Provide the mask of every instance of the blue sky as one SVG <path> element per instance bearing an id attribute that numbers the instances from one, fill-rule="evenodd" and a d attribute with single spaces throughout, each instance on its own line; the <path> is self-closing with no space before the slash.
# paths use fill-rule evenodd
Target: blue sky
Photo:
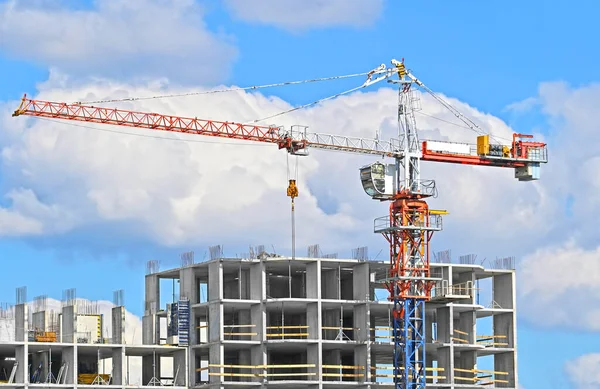
<path id="1" fill-rule="evenodd" d="M 358 27 L 342 23 L 321 26 L 283 27 L 272 21 L 262 22 L 245 20 L 234 12 L 236 1 L 226 2 L 210 1 L 203 3 L 202 29 L 216 35 L 231 51 L 181 52 L 163 53 L 149 49 L 144 52 L 146 60 L 130 57 L 120 52 L 111 59 L 111 51 L 104 46 L 97 49 L 114 62 L 110 72 L 80 58 L 73 60 L 43 51 L 43 35 L 17 46 L 10 42 L 16 35 L 0 38 L 0 104 L 16 101 L 24 92 L 35 95 L 38 84 L 47 81 L 50 68 L 79 77 L 80 86 L 96 75 L 125 83 L 137 77 L 169 77 L 172 86 L 191 89 L 219 84 L 245 86 L 359 72 L 371 69 L 394 58 L 404 57 L 408 65 L 429 87 L 503 120 L 516 130 L 526 132 L 534 127 L 550 137 L 558 127 L 555 118 L 547 110 L 535 109 L 520 113 L 506 109 L 510 104 L 539 96 L 541 83 L 563 81 L 575 90 L 600 81 L 600 71 L 597 63 L 600 58 L 595 27 L 600 6 L 594 1 L 547 2 L 443 2 L 411 3 L 384 1 L 373 19 Z M 148 259 L 161 259 L 164 267 L 177 265 L 179 252 L 195 249 L 197 259 L 205 256 L 206 245 L 176 245 L 168 247 L 144 234 L 138 221 L 106 225 L 91 223 L 74 231 L 38 236 L 4 236 L 0 240 L 5 276 L 0 284 L 0 301 L 14 302 L 15 287 L 28 285 L 28 298 L 42 294 L 59 299 L 64 288 L 76 287 L 80 297 L 111 300 L 113 290 L 124 288 L 126 306 L 135 314 L 142 314 L 144 266 Z M 574 387 L 564 372 L 565 362 L 587 353 L 600 352 L 600 342 L 597 333 L 569 328 L 540 328 L 531 319 L 519 317 L 519 372 L 521 384 L 527 389 L 550 386 Z M 356 81 L 338 81 L 324 84 L 273 89 L 268 92 L 292 104 L 303 104 L 353 87 Z M 197 60 L 207 67 L 223 68 L 218 76 L 205 78 L 193 72 Z M 543 247 L 545 237 L 539 237 L 535 244 L 521 243 L 517 252 L 527 255 Z M 169 68 L 170 63 L 145 71 L 170 55 L 185 62 Z M 10 173 L 3 165 L 0 186 L 4 194 L 15 185 L 4 178 Z M 95 13 L 98 4 L 90 1 L 80 8 Z M 597 246 L 596 236 L 588 236 L 583 246 Z M 228 247 L 231 255 L 245 250 L 243 241 L 239 247 Z M 549 231 L 547 237 L 564 235 L 562 230 Z M 30 5 L 38 12 L 47 12 L 43 5 Z M 562 194 L 556 198 L 561 207 L 567 202 Z M 61 8 L 67 16 L 77 18 L 68 8 Z M 319 202 L 329 204 L 324 190 Z M 573 213 L 572 194 L 569 198 L 569 214 Z M 0 22 L 9 16 L 0 9 Z M 0 0 L 0 7 L 9 5 L 12 1 Z M 457 237 L 457 230 L 448 232 L 449 237 Z M 374 255 L 382 246 L 369 248 Z M 158 22 L 147 19 L 148 26 Z M 314 181 L 315 192 L 321 187 Z"/>

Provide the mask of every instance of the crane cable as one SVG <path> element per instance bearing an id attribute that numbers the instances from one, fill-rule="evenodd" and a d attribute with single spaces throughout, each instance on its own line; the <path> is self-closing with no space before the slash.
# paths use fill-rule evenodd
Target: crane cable
<path id="1" fill-rule="evenodd" d="M 98 104 L 116 102 L 136 101 L 189 96 L 212 94 L 236 91 L 255 90 L 274 87 L 310 83 L 351 78 L 361 76 L 370 75 L 374 70 L 351 74 L 285 82 L 267 84 L 244 87 L 230 88 L 174 94 L 149 96 L 145 97 L 133 97 L 117 99 L 110 99 L 80 102 L 72 103 L 77 105 Z M 447 102 L 426 86 L 418 79 L 417 84 L 427 92 L 465 124 L 467 126 L 463 126 L 422 113 L 427 116 L 464 128 L 472 130 L 481 135 L 486 135 L 486 132 Z M 365 83 L 360 86 L 324 98 L 265 117 L 251 121 L 245 124 L 252 124 L 280 116 L 324 102 L 358 90 L 369 85 Z M 506 139 L 504 138 L 497 138 L 490 134 L 491 139 Z"/>
<path id="2" fill-rule="evenodd" d="M 489 135 L 493 139 L 500 143 L 496 137 L 490 133 L 486 132 L 474 122 L 455 108 L 449 103 L 445 101 L 442 97 L 437 94 L 413 76 L 416 83 L 420 87 L 431 95 L 435 99 L 452 113 L 456 117 L 468 126 L 466 127 L 471 130 L 480 135 Z"/>
<path id="3" fill-rule="evenodd" d="M 478 125 L 468 118 L 438 95 L 425 85 L 419 80 L 417 83 L 420 87 L 430 94 L 433 97 L 441 104 L 451 112 L 459 119 L 465 123 L 470 129 L 477 133 L 481 135 L 486 135 L 485 131 L 481 129 Z"/>
<path id="4" fill-rule="evenodd" d="M 292 259 L 295 259 L 295 237 L 296 233 L 295 228 L 295 197 L 298 197 L 298 188 L 296 184 L 298 173 L 298 158 L 299 157 L 295 156 L 295 169 L 292 175 L 290 173 L 289 153 L 286 153 L 287 175 L 289 184 L 287 190 L 287 196 L 291 198 L 291 221 L 292 255 Z M 289 178 L 291 176 L 294 178 Z"/>
<path id="5" fill-rule="evenodd" d="M 371 71 L 368 72 L 364 72 L 345 75 L 326 77 L 311 79 L 276 83 L 243 87 L 219 89 L 204 91 L 191 92 L 174 94 L 149 96 L 143 97 L 133 97 L 117 99 L 111 99 L 80 102 L 73 103 L 79 105 L 96 104 L 118 102 L 135 101 L 157 99 L 190 96 L 221 93 L 224 92 L 255 90 L 274 87 L 310 83 L 342 79 L 368 75 Z"/>
<path id="6" fill-rule="evenodd" d="M 458 123 L 447 120 L 436 116 L 425 113 L 420 111 L 416 111 L 415 113 L 432 118 L 433 119 L 461 128 L 466 129 L 472 130 L 471 127 Z M 511 139 L 503 137 L 490 135 L 493 139 L 500 140 L 498 139 L 504 140 L 509 142 L 513 141 Z"/>
<path id="7" fill-rule="evenodd" d="M 362 85 L 324 98 L 319 99 L 315 101 L 280 112 L 269 116 L 254 120 L 244 124 L 251 124 L 259 122 L 266 120 L 286 114 L 302 109 L 318 104 L 322 102 L 336 98 L 353 92 L 363 88 L 367 85 L 363 84 Z"/>

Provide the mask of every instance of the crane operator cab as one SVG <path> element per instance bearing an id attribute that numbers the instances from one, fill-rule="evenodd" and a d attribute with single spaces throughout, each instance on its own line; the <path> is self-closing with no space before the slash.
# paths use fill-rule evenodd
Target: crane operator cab
<path id="1" fill-rule="evenodd" d="M 379 199 L 383 200 L 391 198 L 395 193 L 395 176 L 396 166 L 393 164 L 384 164 L 380 162 L 376 162 L 360 168 L 360 177 L 363 188 L 368 195 L 375 199 Z"/>

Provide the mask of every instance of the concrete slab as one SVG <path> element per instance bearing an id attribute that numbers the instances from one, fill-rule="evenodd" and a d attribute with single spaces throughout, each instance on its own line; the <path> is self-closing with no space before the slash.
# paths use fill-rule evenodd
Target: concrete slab
<path id="1" fill-rule="evenodd" d="M 503 314 L 508 313 L 512 313 L 515 311 L 512 309 L 488 308 L 482 308 L 482 309 L 476 311 L 477 318 L 491 317 L 491 316 Z"/>

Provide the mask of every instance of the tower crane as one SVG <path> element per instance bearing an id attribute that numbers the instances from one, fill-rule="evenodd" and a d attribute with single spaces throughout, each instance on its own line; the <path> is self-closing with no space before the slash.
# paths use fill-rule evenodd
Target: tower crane
<path id="1" fill-rule="evenodd" d="M 359 169 L 361 183 L 365 192 L 375 200 L 390 202 L 388 215 L 375 219 L 373 232 L 382 234 L 389 243 L 390 255 L 390 269 L 382 281 L 389 293 L 389 300 L 393 303 L 394 383 L 396 388 L 409 389 L 421 389 L 426 387 L 425 318 L 425 302 L 429 300 L 436 280 L 430 274 L 429 244 L 434 232 L 442 229 L 442 213 L 429 209 L 426 199 L 436 193 L 435 181 L 420 179 L 420 161 L 514 168 L 514 177 L 520 181 L 532 181 L 540 178 L 540 165 L 547 162 L 547 148 L 545 143 L 528 140 L 532 135 L 514 133 L 510 144 L 495 144 L 490 141 L 490 135 L 429 89 L 405 67 L 404 61 L 392 60 L 389 67 L 383 64 L 368 73 L 362 88 L 384 80 L 398 85 L 398 138 L 387 140 L 361 138 L 310 132 L 304 127 L 296 126 L 289 128 L 207 120 L 152 113 L 97 107 L 80 103 L 69 103 L 33 100 L 24 96 L 13 116 L 23 115 L 175 132 L 267 143 L 272 143 L 292 155 L 307 156 L 309 149 L 331 150 L 393 158 L 393 163 L 374 162 Z M 480 134 L 475 145 L 451 142 L 419 140 L 415 116 L 415 87 L 420 87 L 447 108 L 469 128 Z M 299 195 L 295 180 L 289 180 L 287 193 L 293 201 Z"/>

